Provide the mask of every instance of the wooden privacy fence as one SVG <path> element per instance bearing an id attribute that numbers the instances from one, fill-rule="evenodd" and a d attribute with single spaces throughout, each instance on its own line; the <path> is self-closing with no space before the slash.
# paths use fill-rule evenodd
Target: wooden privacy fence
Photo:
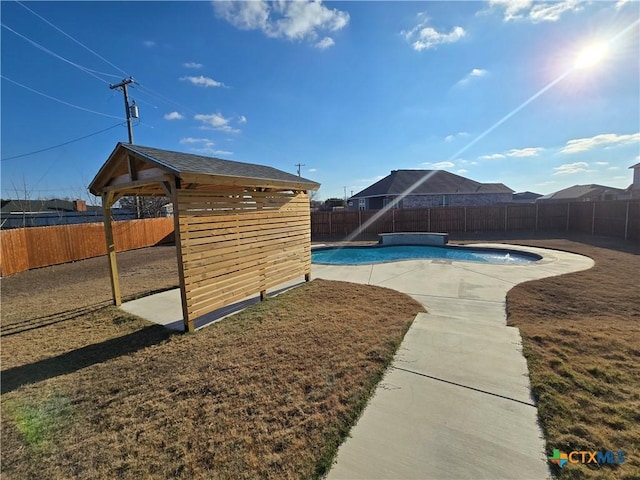
<path id="1" fill-rule="evenodd" d="M 371 238 L 380 233 L 407 232 L 432 232 L 467 233 L 534 231 L 559 232 L 577 232 L 616 237 L 626 239 L 640 240 L 640 200 L 624 201 L 578 202 L 499 205 L 493 206 L 444 207 L 416 209 L 404 209 L 325 212 L 312 212 L 311 225 L 313 238 L 331 237 L 346 237 L 354 234 L 362 238 Z"/>
<path id="2" fill-rule="evenodd" d="M 2 277 L 31 269 L 89 258 L 107 254 L 103 222 L 83 224 L 0 230 L 0 270 Z M 118 251 L 125 251 L 158 244 L 173 232 L 173 218 L 156 218 L 149 219 L 114 222 L 115 245 Z"/>

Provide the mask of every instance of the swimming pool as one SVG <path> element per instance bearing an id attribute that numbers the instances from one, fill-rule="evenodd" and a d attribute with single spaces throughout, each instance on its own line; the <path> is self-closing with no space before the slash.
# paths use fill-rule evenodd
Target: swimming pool
<path id="1" fill-rule="evenodd" d="M 528 264 L 543 258 L 536 254 L 516 250 L 461 246 L 377 246 L 368 246 L 326 247 L 312 250 L 312 262 L 319 264 L 350 265 L 357 264 L 369 264 L 404 260 L 423 259 L 437 259 L 478 262 L 501 264 Z"/>

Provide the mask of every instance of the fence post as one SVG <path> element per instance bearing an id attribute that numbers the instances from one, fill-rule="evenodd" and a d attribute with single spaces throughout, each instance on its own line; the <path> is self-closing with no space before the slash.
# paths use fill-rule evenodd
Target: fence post
<path id="1" fill-rule="evenodd" d="M 570 202 L 568 202 L 567 205 L 567 216 L 566 225 L 566 229 L 567 233 L 569 231 L 570 213 Z"/>
<path id="2" fill-rule="evenodd" d="M 329 211 L 328 215 L 329 221 L 329 236 L 333 235 L 332 234 L 332 224 L 331 217 L 332 219 L 331 213 L 333 212 Z"/>
<path id="3" fill-rule="evenodd" d="M 508 213 L 508 207 L 509 206 L 505 205 L 504 220 L 504 231 L 507 232 Z"/>
<path id="4" fill-rule="evenodd" d="M 395 233 L 395 209 L 392 209 L 392 233 Z"/>
<path id="5" fill-rule="evenodd" d="M 360 229 L 362 225 L 361 216 L 361 210 L 358 210 L 359 225 L 358 229 Z"/>
<path id="6" fill-rule="evenodd" d="M 467 208 L 465 205 L 464 210 L 464 231 L 466 234 L 467 230 Z"/>
<path id="7" fill-rule="evenodd" d="M 596 206 L 596 202 L 593 202 L 592 217 L 592 229 L 591 234 L 594 235 L 595 233 L 595 224 Z"/>
<path id="8" fill-rule="evenodd" d="M 628 238 L 628 233 L 629 215 L 630 203 L 628 200 L 626 204 L 625 224 L 625 232 L 624 239 L 627 240 Z"/>
<path id="9" fill-rule="evenodd" d="M 431 209 L 429 208 L 427 209 L 428 217 L 428 232 L 431 232 Z"/>

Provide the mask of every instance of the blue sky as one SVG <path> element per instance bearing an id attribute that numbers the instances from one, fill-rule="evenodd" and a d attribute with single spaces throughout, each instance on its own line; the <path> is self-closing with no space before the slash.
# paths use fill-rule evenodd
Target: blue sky
<path id="1" fill-rule="evenodd" d="M 640 4 L 632 1 L 546 2 L 492 0 L 484 2 L 187 2 L 1 2 L 2 197 L 52 198 L 58 196 L 89 198 L 86 187 L 118 142 L 127 140 L 122 93 L 108 87 L 131 75 L 137 82 L 129 92 L 139 107 L 140 118 L 133 130 L 137 144 L 268 165 L 295 173 L 297 163 L 303 163 L 302 176 L 321 182 L 320 199 L 358 192 L 394 169 L 443 169 L 483 182 L 501 182 L 515 190 L 548 193 L 573 185 L 596 183 L 625 188 L 632 182 L 631 165 L 640 162 L 640 48 L 639 32 Z M 600 42 L 607 51 L 592 67 L 575 68 L 576 58 L 587 46 Z M 33 155 L 12 158 L 97 133 L 85 139 Z"/>

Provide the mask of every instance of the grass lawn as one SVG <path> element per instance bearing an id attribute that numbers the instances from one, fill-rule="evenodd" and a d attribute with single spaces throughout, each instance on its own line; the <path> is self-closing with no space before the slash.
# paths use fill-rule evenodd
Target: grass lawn
<path id="1" fill-rule="evenodd" d="M 164 329 L 127 316 L 113 307 L 100 306 L 73 318 L 3 337 L 2 406 L 2 479 L 58 479 L 81 478 L 104 479 L 183 478 L 187 479 L 310 478 L 321 476 L 328 468 L 338 446 L 370 396 L 421 305 L 402 293 L 377 287 L 316 280 L 190 335 L 171 335 Z M 91 342 L 80 347 L 80 340 L 86 333 Z M 14 315 L 9 334 L 20 324 Z"/>
<path id="2" fill-rule="evenodd" d="M 595 260 L 595 266 L 589 270 L 520 284 L 512 289 L 507 296 L 508 323 L 520 329 L 530 372 L 533 392 L 538 402 L 538 414 L 545 434 L 548 456 L 556 448 L 567 453 L 574 450 L 582 451 L 605 450 L 626 452 L 626 462 L 618 466 L 595 467 L 578 464 L 567 464 L 561 469 L 555 467 L 554 472 L 560 479 L 640 479 L 640 246 L 636 243 L 584 236 L 573 241 L 557 239 L 517 239 L 514 243 L 564 250 L 586 255 Z"/>

